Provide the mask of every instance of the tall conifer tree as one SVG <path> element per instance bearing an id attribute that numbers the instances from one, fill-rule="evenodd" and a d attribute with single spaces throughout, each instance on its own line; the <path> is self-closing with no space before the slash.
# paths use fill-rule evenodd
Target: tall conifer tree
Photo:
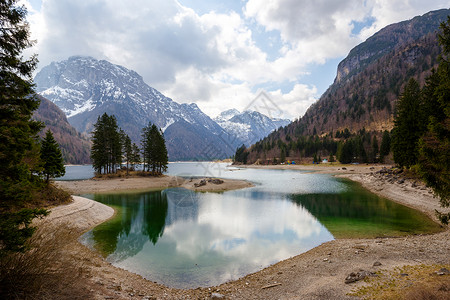
<path id="1" fill-rule="evenodd" d="M 49 179 L 52 178 L 64 176 L 65 172 L 64 162 L 61 151 L 58 144 L 54 138 L 52 133 L 49 129 L 46 133 L 46 135 L 41 144 L 40 159 L 41 157 L 42 170 L 41 172 L 45 177 L 47 184 L 49 183 Z"/>
<path id="2" fill-rule="evenodd" d="M 133 149 L 130 137 L 127 135 L 125 135 L 123 151 L 126 164 L 127 176 L 129 173 L 129 166 L 130 164 L 133 160 Z"/>
<path id="3" fill-rule="evenodd" d="M 33 43 L 28 39 L 30 34 L 28 25 L 25 20 L 27 12 L 24 6 L 17 6 L 17 0 L 5 0 L 0 2 L 0 155 L 0 256 L 10 251 L 24 250 L 25 241 L 33 234 L 34 228 L 30 226 L 32 219 L 46 214 L 46 210 L 38 209 L 27 209 L 23 208 L 31 198 L 39 180 L 34 174 L 39 161 L 38 141 L 37 134 L 41 128 L 41 124 L 31 119 L 34 110 L 38 108 L 40 102 L 36 99 L 32 81 L 32 75 L 37 63 L 36 55 L 26 60 L 20 54 Z"/>
<path id="4" fill-rule="evenodd" d="M 115 116 L 110 116 L 105 113 L 103 115 L 98 117 L 97 121 L 94 125 L 94 130 L 92 133 L 92 138 L 93 144 L 91 150 L 91 157 L 93 161 L 93 166 L 96 172 L 100 174 L 104 173 L 107 174 L 116 172 L 122 161 L 122 144 L 120 131 Z"/>
<path id="5" fill-rule="evenodd" d="M 158 130 L 157 125 L 149 123 L 148 126 L 143 128 L 142 139 L 142 144 L 144 167 L 144 171 L 150 172 L 150 171 L 154 174 L 161 174 L 167 170 L 168 159 L 167 150 L 164 137 L 162 131 Z"/>
<path id="6" fill-rule="evenodd" d="M 384 158 L 388 155 L 389 155 L 391 147 L 391 139 L 390 134 L 386 129 L 383 133 L 380 149 L 380 162 L 384 162 Z"/>
<path id="7" fill-rule="evenodd" d="M 417 163 L 418 151 L 418 141 L 424 130 L 423 120 L 421 107 L 422 105 L 420 88 L 418 83 L 415 79 L 410 79 L 405 88 L 403 93 L 399 99 L 396 107 L 397 115 L 394 121 L 394 127 L 392 137 L 392 148 L 394 156 L 394 160 L 399 166 L 408 168 Z"/>

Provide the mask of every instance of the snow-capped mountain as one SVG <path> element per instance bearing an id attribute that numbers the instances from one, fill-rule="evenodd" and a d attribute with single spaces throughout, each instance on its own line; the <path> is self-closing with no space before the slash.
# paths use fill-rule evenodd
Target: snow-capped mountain
<path id="1" fill-rule="evenodd" d="M 236 140 L 239 140 L 240 145 L 244 144 L 247 146 L 251 145 L 268 135 L 268 134 L 281 126 L 284 126 L 292 122 L 288 119 L 270 118 L 267 116 L 256 111 L 251 111 L 247 110 L 242 113 L 235 109 L 231 109 L 223 112 L 214 119 L 227 133 L 230 138 L 234 136 Z"/>
<path id="2" fill-rule="evenodd" d="M 81 132 L 87 133 L 91 132 L 98 116 L 104 113 L 113 114 L 117 117 L 119 126 L 136 142 L 140 141 L 141 129 L 151 122 L 155 124 L 164 131 L 170 160 L 223 158 L 231 156 L 234 152 L 236 145 L 224 141 L 225 132 L 219 125 L 200 110 L 196 104 L 180 104 L 165 96 L 155 89 L 146 84 L 141 76 L 135 72 L 124 67 L 116 65 L 104 60 L 97 60 L 91 57 L 75 56 L 60 62 L 53 62 L 41 70 L 34 79 L 37 92 L 59 106 L 67 115 L 69 123 Z M 214 151 L 206 149 L 214 145 Z"/>

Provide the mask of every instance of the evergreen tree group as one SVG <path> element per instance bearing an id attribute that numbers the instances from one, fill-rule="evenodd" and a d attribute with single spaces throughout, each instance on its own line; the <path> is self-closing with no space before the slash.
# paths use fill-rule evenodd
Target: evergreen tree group
<path id="1" fill-rule="evenodd" d="M 441 205 L 447 208 L 450 204 L 450 60 L 450 15 L 446 22 L 441 24 L 441 32 L 438 36 L 443 52 L 437 70 L 433 70 L 431 74 L 426 80 L 425 86 L 421 89 L 414 79 L 410 80 L 398 102 L 392 141 L 395 162 L 401 167 L 407 167 L 416 166 L 421 176 L 440 198 Z M 442 222 L 449 223 L 450 213 L 444 214 L 438 213 Z"/>
<path id="2" fill-rule="evenodd" d="M 285 136 L 286 143 L 281 138 L 273 141 L 262 140 L 253 145 L 250 149 L 242 148 L 238 148 L 235 157 L 235 161 L 239 162 L 243 162 L 242 157 L 245 157 L 246 161 L 254 161 L 259 158 L 263 157 L 263 161 L 273 163 L 273 158 L 277 158 L 277 163 L 282 163 L 288 160 L 298 160 L 312 158 L 313 163 L 321 163 L 321 157 L 333 157 L 333 161 L 329 160 L 329 162 L 335 161 L 335 157 L 340 162 L 345 164 L 352 163 L 372 163 L 383 162 L 385 158 L 390 152 L 390 135 L 389 131 L 382 132 L 372 131 L 366 131 L 364 128 L 353 134 L 346 128 L 342 131 L 336 131 L 335 136 L 332 132 L 323 136 L 300 136 L 292 138 L 288 135 Z M 272 160 L 267 153 L 272 153 Z M 381 147 L 379 144 L 379 139 L 381 139 Z"/>
<path id="3" fill-rule="evenodd" d="M 237 148 L 236 152 L 234 156 L 234 161 L 239 163 L 246 164 L 249 153 L 246 151 L 247 149 L 244 144 L 241 147 Z"/>
<path id="4" fill-rule="evenodd" d="M 128 175 L 130 170 L 134 170 L 136 165 L 141 162 L 141 152 L 138 146 L 132 142 L 130 137 L 122 130 L 118 126 L 116 117 L 114 115 L 110 116 L 105 113 L 98 117 L 97 121 L 94 125 L 94 130 L 92 133 L 92 141 L 91 156 L 93 163 L 93 167 L 98 174 L 108 174 L 115 173 L 122 168 L 123 162 Z M 167 170 L 168 158 L 167 150 L 163 133 L 158 129 L 156 125 L 150 123 L 147 127 L 143 128 L 142 141 L 142 149 L 143 171 L 150 172 L 155 175 L 161 174 Z"/>

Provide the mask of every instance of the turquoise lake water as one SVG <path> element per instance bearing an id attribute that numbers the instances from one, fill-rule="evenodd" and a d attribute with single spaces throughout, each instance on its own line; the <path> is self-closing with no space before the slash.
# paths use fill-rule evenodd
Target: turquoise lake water
<path id="1" fill-rule="evenodd" d="M 378 237 L 437 231 L 437 225 L 420 213 L 370 193 L 357 184 L 327 175 L 288 170 L 239 169 L 222 163 L 170 163 L 168 174 L 189 177 L 206 176 L 248 180 L 254 183 L 255 187 L 220 193 L 198 193 L 180 188 L 174 188 L 143 193 L 84 195 L 113 207 L 118 211 L 114 218 L 98 226 L 81 237 L 82 242 L 98 251 L 112 264 L 139 274 L 152 281 L 179 288 L 191 288 L 216 285 L 227 281 L 236 279 L 280 261 L 304 252 L 332 239 L 346 237 Z"/>

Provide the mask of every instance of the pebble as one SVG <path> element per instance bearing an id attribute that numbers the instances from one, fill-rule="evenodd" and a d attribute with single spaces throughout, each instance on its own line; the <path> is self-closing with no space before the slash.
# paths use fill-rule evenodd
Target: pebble
<path id="1" fill-rule="evenodd" d="M 449 275 L 450 273 L 450 271 L 449 270 L 445 268 L 441 268 L 440 270 L 436 272 L 436 274 L 441 276 L 444 275 Z"/>
<path id="2" fill-rule="evenodd" d="M 212 293 L 211 295 L 211 299 L 223 299 L 226 297 L 222 294 L 218 293 Z"/>

